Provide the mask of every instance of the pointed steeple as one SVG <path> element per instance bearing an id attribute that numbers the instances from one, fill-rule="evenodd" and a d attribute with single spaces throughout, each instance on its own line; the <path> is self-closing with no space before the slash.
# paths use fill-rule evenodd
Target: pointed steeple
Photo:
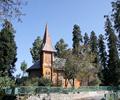
<path id="1" fill-rule="evenodd" d="M 43 41 L 43 46 L 42 50 L 44 51 L 55 52 L 55 51 L 52 46 L 51 38 L 48 32 L 48 25 L 46 24 L 44 36 Z"/>
<path id="2" fill-rule="evenodd" d="M 48 33 L 48 25 L 46 24 L 45 30 L 44 34 L 43 43 L 45 43 L 49 34 Z"/>

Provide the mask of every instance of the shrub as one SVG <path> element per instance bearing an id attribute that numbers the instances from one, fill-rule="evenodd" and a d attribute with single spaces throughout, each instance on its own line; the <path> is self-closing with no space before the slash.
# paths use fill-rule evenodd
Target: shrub
<path id="1" fill-rule="evenodd" d="M 11 86 L 9 87 L 14 86 L 15 86 L 15 80 L 12 79 L 7 76 L 3 77 L 0 77 L 0 87 L 6 87 Z"/>
<path id="2" fill-rule="evenodd" d="M 51 86 L 51 82 L 52 84 L 51 80 L 43 77 L 39 79 L 38 84 L 40 86 Z"/>

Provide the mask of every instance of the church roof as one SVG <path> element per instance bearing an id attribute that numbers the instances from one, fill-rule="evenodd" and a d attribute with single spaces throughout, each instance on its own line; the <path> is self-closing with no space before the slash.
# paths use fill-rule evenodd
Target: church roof
<path id="1" fill-rule="evenodd" d="M 66 60 L 62 58 L 55 57 L 53 65 L 53 68 L 57 70 L 63 70 Z M 31 70 L 40 70 L 40 61 L 38 61 L 34 63 L 31 67 L 26 70 L 26 72 L 29 72 Z"/>
<path id="2" fill-rule="evenodd" d="M 42 48 L 43 46 L 42 50 L 45 51 L 55 52 L 55 51 L 52 46 L 51 38 L 48 31 L 48 25 L 46 24 L 44 36 L 43 40 L 43 44 Z"/>
<path id="3" fill-rule="evenodd" d="M 31 67 L 30 67 L 25 71 L 28 72 L 31 70 L 39 70 L 40 68 L 40 61 L 35 62 Z"/>

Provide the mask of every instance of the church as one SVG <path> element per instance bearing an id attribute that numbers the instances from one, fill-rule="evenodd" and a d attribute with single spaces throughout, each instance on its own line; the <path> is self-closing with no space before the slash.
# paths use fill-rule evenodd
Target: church
<path id="1" fill-rule="evenodd" d="M 54 87 L 55 86 L 59 86 L 66 87 L 64 88 L 70 87 L 72 86 L 68 80 L 64 79 L 64 67 L 66 60 L 61 58 L 55 57 L 54 55 L 56 51 L 55 50 L 52 45 L 51 37 L 50 36 L 48 30 L 48 25 L 46 25 L 44 34 L 42 46 L 42 50 L 40 54 L 39 53 L 40 59 L 40 60 L 35 63 L 29 68 L 25 71 L 27 72 L 29 77 L 43 77 L 51 80 Z M 76 88 L 78 88 L 80 85 L 80 81 L 76 80 L 75 79 L 75 83 L 74 83 Z"/>

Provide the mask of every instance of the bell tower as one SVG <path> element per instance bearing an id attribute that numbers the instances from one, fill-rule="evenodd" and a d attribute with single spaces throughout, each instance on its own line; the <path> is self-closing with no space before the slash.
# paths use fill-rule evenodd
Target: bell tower
<path id="1" fill-rule="evenodd" d="M 52 69 L 53 65 L 53 59 L 55 51 L 52 46 L 51 38 L 48 32 L 48 25 L 46 24 L 44 36 L 42 46 L 41 58 L 40 56 L 41 60 L 40 58 L 41 62 L 42 70 L 42 76 L 52 80 L 52 71 L 53 67 Z"/>

